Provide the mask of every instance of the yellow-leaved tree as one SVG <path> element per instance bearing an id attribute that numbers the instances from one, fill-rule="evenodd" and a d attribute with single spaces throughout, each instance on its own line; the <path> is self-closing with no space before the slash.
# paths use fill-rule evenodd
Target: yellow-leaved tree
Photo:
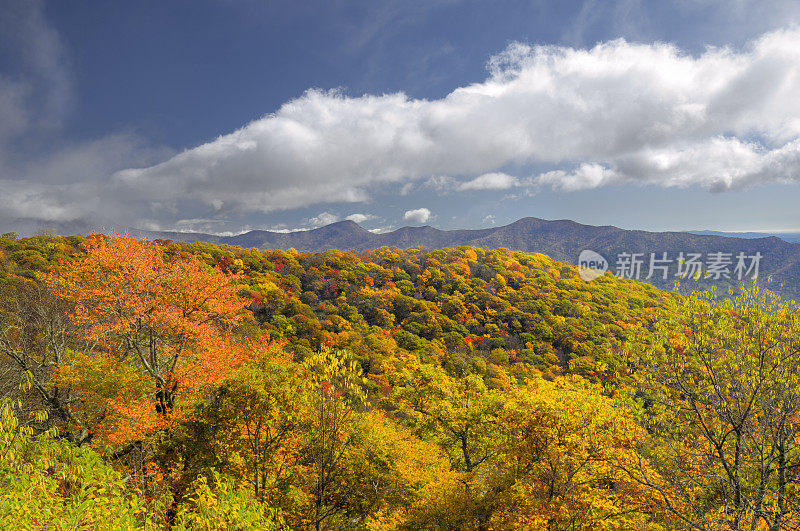
<path id="1" fill-rule="evenodd" d="M 628 362 L 641 409 L 640 420 L 650 436 L 640 442 L 640 464 L 648 463 L 662 473 L 655 477 L 639 466 L 624 467 L 630 477 L 660 495 L 681 528 L 698 530 L 747 529 L 787 530 L 800 528 L 800 321 L 798 306 L 754 285 L 735 297 L 720 302 L 710 294 L 690 296 L 676 303 L 652 331 L 643 329 L 639 344 L 650 346 L 631 350 Z"/>
<path id="2" fill-rule="evenodd" d="M 615 463 L 626 463 L 629 467 L 639 462 L 633 442 L 643 436 L 643 431 L 624 407 L 602 394 L 602 389 L 577 377 L 561 377 L 553 381 L 533 379 L 525 386 L 515 388 L 498 419 L 498 429 L 503 435 L 493 473 L 488 480 L 488 529 L 627 530 L 664 529 L 656 523 L 665 515 L 659 496 L 630 479 Z"/>

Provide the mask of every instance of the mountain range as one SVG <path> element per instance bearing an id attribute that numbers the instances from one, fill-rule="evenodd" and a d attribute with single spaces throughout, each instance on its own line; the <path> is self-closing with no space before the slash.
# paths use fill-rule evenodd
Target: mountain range
<path id="1" fill-rule="evenodd" d="M 713 235 L 729 237 L 744 238 L 751 239 L 775 236 L 784 240 L 790 243 L 800 243 L 800 232 L 783 232 L 777 233 L 755 232 L 725 232 L 717 231 L 704 230 L 700 231 L 685 231 L 693 234 L 704 235 Z"/>
<path id="2" fill-rule="evenodd" d="M 263 249 L 290 249 L 318 252 L 334 249 L 359 251 L 381 247 L 438 249 L 463 245 L 490 248 L 500 248 L 545 254 L 556 260 L 576 264 L 582 251 L 591 250 L 605 258 L 612 273 L 648 282 L 660 288 L 671 289 L 678 278 L 678 258 L 698 254 L 697 260 L 706 266 L 716 264 L 720 273 L 698 282 L 682 280 L 682 291 L 715 286 L 724 294 L 728 287 L 737 285 L 737 258 L 741 253 L 746 270 L 757 260 L 761 279 L 772 277 L 771 289 L 785 297 L 800 300 L 800 244 L 791 243 L 775 236 L 755 237 L 751 234 L 741 237 L 683 232 L 654 232 L 621 229 L 613 226 L 590 226 L 567 220 L 551 221 L 528 217 L 505 226 L 468 230 L 440 230 L 430 226 L 404 227 L 387 233 L 373 233 L 350 221 L 337 222 L 317 229 L 285 233 L 257 230 L 234 236 L 220 236 L 197 233 L 130 231 L 132 235 L 189 242 L 200 242 Z M 640 275 L 635 275 L 635 268 L 627 266 L 640 262 Z M 649 279 L 651 254 L 656 267 Z M 662 278 L 666 269 L 667 279 Z"/>

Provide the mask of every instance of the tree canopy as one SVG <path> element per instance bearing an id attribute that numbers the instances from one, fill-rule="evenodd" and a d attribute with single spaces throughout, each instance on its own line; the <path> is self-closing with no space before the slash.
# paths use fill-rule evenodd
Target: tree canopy
<path id="1" fill-rule="evenodd" d="M 800 335 L 798 308 L 755 285 L 724 300 L 701 294 L 686 297 L 608 275 L 585 283 L 573 267 L 536 254 L 467 247 L 439 250 L 382 248 L 361 253 L 333 251 L 318 254 L 96 236 L 85 238 L 0 238 L 0 381 L 5 399 L 0 437 L 0 519 L 43 526 L 53 522 L 99 527 L 101 513 L 121 527 L 196 529 L 476 529 L 625 530 L 795 529 L 798 524 L 798 426 Z M 52 509 L 31 521 L 44 496 L 55 501 Z M 26 501 L 21 491 L 40 493 Z"/>

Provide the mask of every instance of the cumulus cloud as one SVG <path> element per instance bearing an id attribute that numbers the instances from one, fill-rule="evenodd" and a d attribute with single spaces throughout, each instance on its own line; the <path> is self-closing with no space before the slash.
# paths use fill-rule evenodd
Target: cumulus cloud
<path id="1" fill-rule="evenodd" d="M 222 211 L 269 212 L 321 203 L 366 201 L 373 187 L 394 183 L 404 185 L 427 177 L 433 186 L 452 186 L 452 177 L 428 178 L 432 175 L 459 175 L 457 190 L 503 190 L 521 183 L 497 169 L 508 164 L 551 164 L 563 168 L 541 174 L 536 182 L 568 190 L 634 181 L 666 186 L 702 185 L 716 190 L 767 182 L 798 180 L 798 139 L 800 131 L 800 29 L 769 32 L 742 49 L 712 48 L 694 57 L 669 44 L 635 44 L 620 40 L 598 44 L 591 49 L 513 44 L 489 62 L 490 76 L 484 82 L 458 88 L 440 100 L 415 100 L 401 94 L 349 97 L 339 92 L 313 90 L 239 130 L 150 167 L 121 171 L 114 176 L 115 184 L 135 195 L 192 198 Z"/>
<path id="2" fill-rule="evenodd" d="M 317 216 L 313 217 L 308 220 L 309 225 L 313 227 L 319 227 L 331 224 L 339 221 L 339 217 L 337 215 L 327 212 L 322 212 Z"/>
<path id="3" fill-rule="evenodd" d="M 572 191 L 628 182 L 640 182 L 680 187 L 700 183 L 712 191 L 725 191 L 752 183 L 766 182 L 789 183 L 800 181 L 800 140 L 794 140 L 771 150 L 758 143 L 745 141 L 735 138 L 714 137 L 705 141 L 681 148 L 666 147 L 660 148 L 647 148 L 618 158 L 612 167 L 595 164 L 584 163 L 572 171 L 555 170 L 538 175 L 533 182 L 542 185 L 549 185 L 561 190 Z"/>
<path id="4" fill-rule="evenodd" d="M 418 224 L 425 223 L 431 219 L 431 211 L 426 208 L 420 208 L 418 209 L 410 210 L 405 212 L 403 218 L 404 220 L 409 222 Z"/>
<path id="5" fill-rule="evenodd" d="M 359 224 L 368 221 L 376 219 L 376 216 L 369 214 L 357 213 L 353 213 L 344 219 L 352 221 Z"/>
<path id="6" fill-rule="evenodd" d="M 152 165 L 137 150 L 128 169 L 115 172 L 109 158 L 97 157 L 112 176 L 109 180 L 83 180 L 77 187 L 91 188 L 99 206 L 112 215 L 124 212 L 128 219 L 161 223 L 169 219 L 226 219 L 233 215 L 275 212 L 313 205 L 366 202 L 376 190 L 392 185 L 405 193 L 426 188 L 439 191 L 502 190 L 525 186 L 545 186 L 567 191 L 634 182 L 660 186 L 700 186 L 719 191 L 765 183 L 800 182 L 800 28 L 766 33 L 741 49 L 711 48 L 695 56 L 666 43 L 637 44 L 615 39 L 587 49 L 514 43 L 488 62 L 489 73 L 485 81 L 458 88 L 439 100 L 411 99 L 403 93 L 350 97 L 340 91 L 311 90 L 238 130 Z M 90 207 L 57 179 L 30 187 L 11 208 L 15 214 L 65 219 L 86 214 Z M 18 82 L 0 80 L 0 115 L 24 128 L 31 119 L 17 103 L 27 97 Z M 501 172 L 508 166 L 546 168 L 531 178 L 520 179 Z M 427 208 L 407 211 L 404 220 L 424 224 L 431 217 Z M 308 222 L 315 227 L 340 219 L 325 211 Z M 77 175 L 86 164 L 75 163 L 69 173 Z"/>
<path id="7" fill-rule="evenodd" d="M 456 188 L 461 191 L 488 190 L 504 190 L 519 185 L 517 178 L 501 172 L 495 172 L 493 173 L 486 173 L 466 182 L 462 183 Z"/>
<path id="8" fill-rule="evenodd" d="M 538 184 L 550 185 L 555 188 L 567 191 L 572 191 L 589 188 L 594 188 L 605 185 L 619 183 L 625 179 L 615 171 L 597 164 L 584 163 L 572 171 L 555 170 L 540 174 L 536 180 Z"/>

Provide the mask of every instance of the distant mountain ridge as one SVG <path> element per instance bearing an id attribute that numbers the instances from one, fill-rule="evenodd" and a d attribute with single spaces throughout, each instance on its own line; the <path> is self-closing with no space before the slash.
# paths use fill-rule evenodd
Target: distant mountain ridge
<path id="1" fill-rule="evenodd" d="M 750 239 L 755 238 L 761 238 L 773 236 L 777 237 L 791 243 L 800 243 L 800 232 L 787 232 L 777 233 L 755 232 L 726 232 L 706 230 L 700 231 L 685 231 L 693 234 L 702 235 L 712 235 L 729 237 Z"/>
<path id="2" fill-rule="evenodd" d="M 737 284 L 733 271 L 739 252 L 751 257 L 760 252 L 762 257 L 759 266 L 761 277 L 771 276 L 774 280 L 772 288 L 783 296 L 798 300 L 800 293 L 800 245 L 788 242 L 775 236 L 739 238 L 709 234 L 696 234 L 685 232 L 654 232 L 621 229 L 613 226 L 590 226 L 567 220 L 551 221 L 528 217 L 504 226 L 484 229 L 440 230 L 429 226 L 405 227 L 386 233 L 373 233 L 350 221 L 342 221 L 312 230 L 283 233 L 255 230 L 236 236 L 218 236 L 196 233 L 130 231 L 133 235 L 189 242 L 203 242 L 261 249 L 295 249 L 299 251 L 320 252 L 333 249 L 361 251 L 385 246 L 404 248 L 419 247 L 433 249 L 463 245 L 490 248 L 500 248 L 545 254 L 556 260 L 576 264 L 581 250 L 592 250 L 606 257 L 613 272 L 622 253 L 641 253 L 643 262 L 640 278 L 662 288 L 672 288 L 677 266 L 674 262 L 667 280 L 662 279 L 660 271 L 648 280 L 650 254 L 660 258 L 666 253 L 668 259 L 677 259 L 679 253 L 700 253 L 704 260 L 714 253 L 729 253 L 733 262 L 729 267 L 731 279 L 699 282 L 700 289 L 715 285 L 723 289 Z M 686 289 L 699 287 L 693 282 L 684 282 Z"/>

